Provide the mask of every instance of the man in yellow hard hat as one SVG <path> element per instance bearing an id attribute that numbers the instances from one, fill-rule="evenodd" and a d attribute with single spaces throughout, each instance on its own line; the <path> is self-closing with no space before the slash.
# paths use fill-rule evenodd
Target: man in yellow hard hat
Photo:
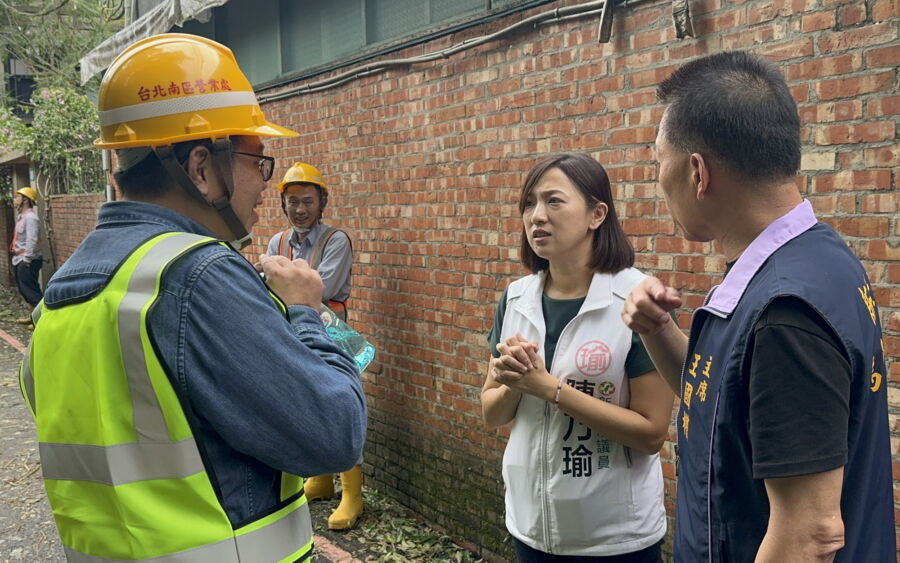
<path id="1" fill-rule="evenodd" d="M 23 187 L 16 191 L 13 200 L 13 205 L 18 215 L 14 231 L 13 240 L 10 246 L 12 264 L 18 290 L 28 305 L 32 309 L 41 301 L 42 293 L 39 278 L 43 260 L 40 242 L 40 221 L 34 208 L 37 200 L 37 191 L 31 187 Z M 30 316 L 18 319 L 19 323 L 25 325 L 29 328 L 33 328 L 32 320 Z"/>
<path id="2" fill-rule="evenodd" d="M 229 49 L 211 40 L 184 34 L 163 34 L 140 41 L 127 48 L 108 69 L 99 91 L 100 148 L 116 150 L 118 170 L 115 177 L 125 199 L 102 206 L 96 228 L 49 282 L 21 375 L 22 390 L 36 421 L 45 486 L 69 561 L 298 561 L 310 558 L 313 530 L 300 476 L 340 471 L 353 467 L 361 455 L 366 429 L 365 401 L 355 363 L 326 335 L 319 313 L 322 279 L 306 263 L 277 256 L 261 256 L 266 283 L 234 246 L 242 246 L 257 219 L 256 208 L 272 172 L 274 159 L 264 154 L 263 138 L 296 135 L 267 121 L 249 84 Z"/>
<path id="3" fill-rule="evenodd" d="M 280 255 L 293 260 L 302 258 L 319 273 L 323 282 L 323 301 L 346 321 L 346 303 L 349 298 L 351 287 L 352 245 L 346 232 L 321 222 L 329 199 L 329 191 L 322 174 L 315 166 L 297 161 L 288 170 L 277 186 L 281 194 L 282 209 L 291 225 L 290 229 L 276 234 L 270 239 L 266 254 L 271 256 Z"/>
<path id="4" fill-rule="evenodd" d="M 302 162 L 296 162 L 287 171 L 277 186 L 281 194 L 281 206 L 292 228 L 275 234 L 269 242 L 266 254 L 272 256 L 283 256 L 291 260 L 302 259 L 319 272 L 324 285 L 322 300 L 346 321 L 346 304 L 351 288 L 352 247 L 349 237 L 344 231 L 323 223 L 321 219 L 329 198 L 329 192 L 323 176 L 316 166 Z M 353 528 L 363 510 L 361 462 L 351 469 L 341 473 L 342 492 L 340 506 L 328 517 L 328 528 L 340 530 Z M 308 478 L 305 483 L 305 492 L 308 500 L 327 499 L 334 496 L 333 475 L 329 473 Z"/>

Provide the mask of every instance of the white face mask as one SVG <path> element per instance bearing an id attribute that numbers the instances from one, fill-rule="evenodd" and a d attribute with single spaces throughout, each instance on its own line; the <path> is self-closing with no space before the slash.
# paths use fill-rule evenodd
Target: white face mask
<path id="1" fill-rule="evenodd" d="M 293 229 L 295 233 L 297 233 L 299 240 L 304 240 L 306 236 L 307 236 L 311 229 L 309 228 L 304 228 L 293 226 L 292 229 Z"/>

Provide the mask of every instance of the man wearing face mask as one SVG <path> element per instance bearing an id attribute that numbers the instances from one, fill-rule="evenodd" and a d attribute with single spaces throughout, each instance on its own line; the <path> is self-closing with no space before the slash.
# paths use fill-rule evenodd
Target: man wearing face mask
<path id="1" fill-rule="evenodd" d="M 323 287 L 322 300 L 346 322 L 347 316 L 346 302 L 349 296 L 351 285 L 352 246 L 349 238 L 345 232 L 320 222 L 323 212 L 327 205 L 329 193 L 322 175 L 316 167 L 302 162 L 296 162 L 286 173 L 279 185 L 282 208 L 292 227 L 273 236 L 269 243 L 266 254 L 270 256 L 282 256 L 292 260 L 303 259 L 322 276 Z M 342 487 L 341 503 L 328 519 L 328 529 L 341 530 L 352 528 L 356 523 L 363 510 L 361 460 L 355 467 L 340 474 Z M 333 474 L 323 474 L 306 479 L 304 487 L 308 501 L 333 498 L 334 494 Z"/>
<path id="2" fill-rule="evenodd" d="M 272 256 L 284 256 L 292 260 L 303 259 L 321 275 L 324 286 L 322 300 L 346 321 L 346 302 L 349 297 L 351 286 L 352 247 L 349 237 L 341 230 L 322 223 L 321 218 L 328 202 L 329 193 L 321 173 L 315 166 L 297 161 L 286 173 L 278 188 L 281 193 L 281 205 L 292 227 L 273 236 L 269 243 L 266 254 Z"/>

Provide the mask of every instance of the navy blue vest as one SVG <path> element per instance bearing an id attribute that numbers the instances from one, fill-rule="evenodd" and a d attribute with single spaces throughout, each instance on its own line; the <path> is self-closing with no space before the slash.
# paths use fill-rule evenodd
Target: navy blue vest
<path id="1" fill-rule="evenodd" d="M 894 562 L 896 553 L 885 369 L 880 321 L 864 269 L 836 232 L 826 225 L 819 223 L 777 248 L 750 278 L 737 306 L 727 314 L 709 307 L 714 292 L 693 316 L 687 357 L 682 373 L 682 400 L 677 419 L 679 450 L 675 548 L 676 562 L 752 562 L 768 526 L 769 504 L 763 481 L 753 478 L 749 431 L 747 363 L 752 361 L 746 349 L 749 336 L 766 305 L 778 296 L 794 296 L 804 300 L 824 317 L 845 346 L 852 372 L 849 411 L 848 456 L 841 499 L 846 545 L 836 556 L 835 562 Z"/>

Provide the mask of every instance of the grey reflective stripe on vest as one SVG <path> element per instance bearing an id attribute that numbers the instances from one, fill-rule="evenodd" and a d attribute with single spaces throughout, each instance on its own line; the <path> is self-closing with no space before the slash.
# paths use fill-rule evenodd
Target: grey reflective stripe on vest
<path id="1" fill-rule="evenodd" d="M 208 237 L 183 233 L 166 238 L 154 245 L 137 264 L 129 280 L 126 294 L 121 301 L 118 309 L 119 337 L 125 372 L 131 394 L 135 429 L 139 441 L 107 446 L 47 443 L 39 443 L 43 475 L 47 479 L 99 482 L 114 486 L 120 484 L 151 479 L 181 479 L 204 470 L 203 463 L 193 438 L 174 442 L 170 439 L 164 416 L 150 379 L 141 338 L 142 310 L 157 295 L 156 284 L 161 271 L 169 263 L 201 242 L 210 241 Z"/>
<path id="2" fill-rule="evenodd" d="M 308 505 L 304 504 L 285 517 L 271 524 L 248 533 L 212 544 L 159 557 L 139 560 L 145 563 L 195 563 L 202 562 L 225 563 L 254 563 L 276 561 L 289 556 L 300 547 L 304 546 L 312 540 L 311 529 L 311 521 Z M 68 563 L 126 563 L 134 561 L 90 556 L 64 546 Z M 284 552 L 285 546 L 291 546 L 288 552 Z"/>
<path id="3" fill-rule="evenodd" d="M 120 303 L 118 313 L 119 336 L 124 366 L 132 398 L 134 425 L 139 441 L 170 442 L 166 422 L 148 373 L 141 335 L 142 311 L 157 295 L 158 276 L 165 266 L 200 241 L 209 240 L 208 237 L 184 233 L 169 237 L 153 246 L 138 263 L 129 280 L 126 294 Z"/>
<path id="4" fill-rule="evenodd" d="M 290 555 L 300 547 L 304 546 L 312 540 L 312 532 L 311 519 L 308 505 L 304 504 L 290 514 L 262 528 L 246 533 L 235 538 L 241 562 L 248 562 L 277 561 Z M 284 553 L 284 546 L 291 546 L 289 553 Z"/>
<path id="5" fill-rule="evenodd" d="M 39 443 L 44 479 L 97 482 L 113 486 L 139 481 L 159 479 L 182 479 L 205 470 L 193 437 L 175 442 L 170 439 L 164 415 L 150 378 L 141 338 L 142 312 L 156 297 L 158 280 L 165 267 L 184 253 L 211 239 L 197 235 L 182 233 L 165 238 L 153 245 L 137 264 L 128 282 L 126 294 L 120 302 L 117 313 L 121 351 L 132 402 L 137 441 L 107 446 L 49 443 Z M 308 507 L 305 502 L 281 518 L 254 530 L 218 542 L 177 553 L 141 560 L 153 563 L 242 563 L 276 561 L 289 557 L 312 541 L 312 525 Z M 92 556 L 64 547 L 68 563 L 125 563 L 125 560 Z"/>
<path id="6" fill-rule="evenodd" d="M 178 442 L 168 443 L 134 442 L 107 446 L 49 443 L 39 443 L 39 449 L 44 478 L 77 481 L 89 481 L 114 486 L 144 480 L 187 477 L 203 471 L 204 467 L 193 437 Z"/>

